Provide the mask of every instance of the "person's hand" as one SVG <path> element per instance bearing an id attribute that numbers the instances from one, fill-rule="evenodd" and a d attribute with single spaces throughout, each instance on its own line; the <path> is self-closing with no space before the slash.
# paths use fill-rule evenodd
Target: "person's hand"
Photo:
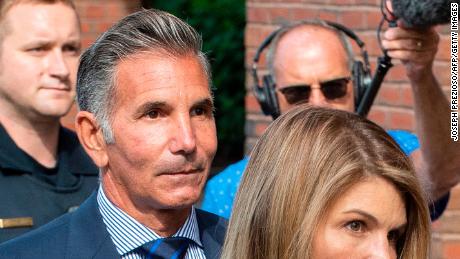
<path id="1" fill-rule="evenodd" d="M 439 41 L 439 36 L 435 29 L 432 27 L 424 29 L 415 29 L 403 28 L 399 22 L 397 28 L 389 28 L 384 34 L 382 40 L 382 45 L 387 51 L 388 55 L 392 58 L 401 60 L 405 66 L 407 75 L 411 81 L 423 80 L 423 77 L 432 73 L 432 67 Z"/>

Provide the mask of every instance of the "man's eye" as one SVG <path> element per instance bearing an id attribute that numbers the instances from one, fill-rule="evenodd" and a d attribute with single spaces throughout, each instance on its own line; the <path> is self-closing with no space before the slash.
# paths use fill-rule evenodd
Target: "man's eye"
<path id="1" fill-rule="evenodd" d="M 192 116 L 212 116 L 212 112 L 211 108 L 203 107 L 197 107 L 193 109 L 191 113 Z"/>
<path id="2" fill-rule="evenodd" d="M 63 51 L 64 52 L 72 54 L 79 54 L 80 52 L 80 48 L 76 46 L 64 46 Z"/>
<path id="3" fill-rule="evenodd" d="M 43 52 L 47 50 L 46 49 L 45 47 L 36 47 L 28 49 L 28 52 L 37 53 Z"/>
<path id="4" fill-rule="evenodd" d="M 147 117 L 151 119 L 155 119 L 159 117 L 160 115 L 159 111 L 157 110 L 153 110 L 151 111 L 150 111 L 147 113 L 146 114 Z"/>
<path id="5" fill-rule="evenodd" d="M 346 227 L 350 230 L 354 232 L 359 232 L 359 233 L 363 232 L 365 227 L 365 223 L 361 221 L 355 220 L 356 221 L 352 221 L 348 223 L 347 223 Z"/>
<path id="6" fill-rule="evenodd" d="M 195 108 L 193 112 L 194 115 L 199 116 L 203 115 L 205 114 L 205 110 L 202 108 Z"/>

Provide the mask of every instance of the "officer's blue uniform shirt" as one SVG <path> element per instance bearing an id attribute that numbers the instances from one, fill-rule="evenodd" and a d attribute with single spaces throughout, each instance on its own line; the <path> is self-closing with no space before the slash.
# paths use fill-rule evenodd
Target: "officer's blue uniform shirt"
<path id="1" fill-rule="evenodd" d="M 229 166 L 209 180 L 206 185 L 203 198 L 201 205 L 201 209 L 214 213 L 225 218 L 229 218 L 230 216 L 235 196 L 244 171 L 250 158 L 245 157 L 245 158 Z M 386 132 L 395 140 L 406 155 L 410 155 L 412 152 L 420 147 L 419 141 L 415 135 L 409 132 L 401 130 L 390 130 Z M 446 208 L 449 197 L 449 193 L 447 195 L 435 202 L 430 208 L 431 217 L 433 221 L 438 218 Z"/>

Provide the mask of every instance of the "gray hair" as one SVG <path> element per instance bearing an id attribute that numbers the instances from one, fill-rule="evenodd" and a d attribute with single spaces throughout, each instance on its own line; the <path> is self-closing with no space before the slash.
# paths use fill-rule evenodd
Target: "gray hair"
<path id="1" fill-rule="evenodd" d="M 201 36 L 189 25 L 180 19 L 166 12 L 151 9 L 136 12 L 122 19 L 97 39 L 95 43 L 82 54 L 77 76 L 77 101 L 80 110 L 93 113 L 103 133 L 106 142 L 111 144 L 115 141 L 111 127 L 111 112 L 113 108 L 111 100 L 114 96 L 116 85 L 115 77 L 118 65 L 124 58 L 143 52 L 157 52 L 175 57 L 181 57 L 192 54 L 196 56 L 202 65 L 210 86 L 211 75 L 209 63 L 205 55 L 201 50 L 202 42 Z"/>
<path id="2" fill-rule="evenodd" d="M 276 80 L 275 72 L 274 67 L 274 60 L 278 46 L 279 42 L 284 35 L 293 30 L 300 27 L 305 26 L 309 26 L 323 28 L 332 31 L 336 33 L 343 47 L 346 52 L 347 58 L 347 64 L 351 72 L 353 66 L 354 60 L 354 56 L 352 48 L 348 38 L 343 32 L 327 24 L 324 20 L 315 19 L 313 20 L 305 20 L 285 25 L 281 27 L 272 41 L 267 52 L 266 58 L 269 72 L 273 79 Z"/>

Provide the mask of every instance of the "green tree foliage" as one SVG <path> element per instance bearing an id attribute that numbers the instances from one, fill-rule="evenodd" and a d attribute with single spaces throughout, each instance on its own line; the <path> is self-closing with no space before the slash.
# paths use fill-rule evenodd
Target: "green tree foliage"
<path id="1" fill-rule="evenodd" d="M 203 48 L 211 63 L 213 78 L 216 112 L 216 119 L 219 143 L 219 149 L 215 160 L 218 165 L 222 165 L 230 161 L 239 159 L 243 156 L 244 138 L 244 123 L 245 119 L 244 102 L 245 89 L 244 84 L 245 71 L 244 66 L 244 51 L 243 38 L 245 22 L 245 1 L 241 0 L 174 0 L 170 1 L 158 0 L 150 0 L 145 2 L 147 6 L 169 12 L 183 19 L 195 28 L 202 35 L 204 43 Z"/>

